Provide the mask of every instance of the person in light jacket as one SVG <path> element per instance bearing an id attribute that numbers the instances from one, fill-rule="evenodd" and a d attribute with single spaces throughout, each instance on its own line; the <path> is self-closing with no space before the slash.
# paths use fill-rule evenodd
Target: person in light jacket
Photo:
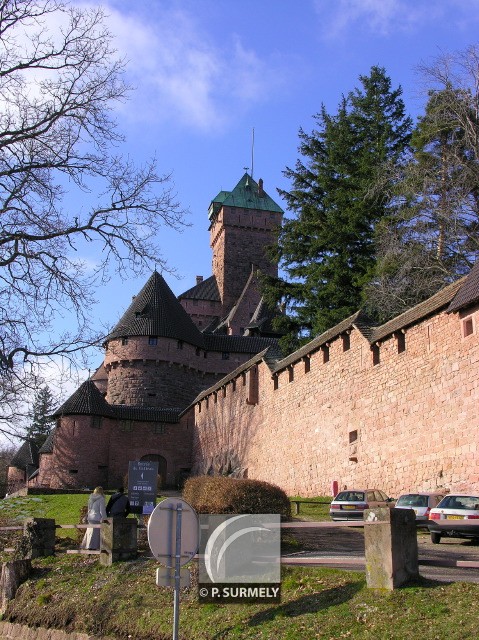
<path id="1" fill-rule="evenodd" d="M 87 520 L 88 524 L 99 524 L 107 518 L 105 503 L 104 491 L 102 487 L 98 485 L 89 497 L 88 503 Z M 81 546 L 83 549 L 96 550 L 100 549 L 100 528 L 88 528 L 85 533 Z"/>

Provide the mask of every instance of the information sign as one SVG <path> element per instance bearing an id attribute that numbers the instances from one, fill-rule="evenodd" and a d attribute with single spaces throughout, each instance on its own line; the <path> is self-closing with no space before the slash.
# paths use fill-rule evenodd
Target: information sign
<path id="1" fill-rule="evenodd" d="M 137 514 L 151 514 L 155 508 L 157 491 L 158 462 L 150 461 L 129 461 L 128 484 L 128 495 L 131 507 L 131 512 Z"/>

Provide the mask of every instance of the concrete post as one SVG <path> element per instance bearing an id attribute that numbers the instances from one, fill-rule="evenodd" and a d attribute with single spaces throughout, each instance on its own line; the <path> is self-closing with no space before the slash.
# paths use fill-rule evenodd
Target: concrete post
<path id="1" fill-rule="evenodd" d="M 108 566 L 115 562 L 122 560 L 128 560 L 136 558 L 138 553 L 137 532 L 137 518 L 132 518 L 114 517 L 101 524 L 100 535 L 100 560 L 101 564 Z"/>
<path id="2" fill-rule="evenodd" d="M 365 511 L 364 517 L 365 523 L 364 529 L 366 574 L 368 588 L 392 590 L 419 576 L 418 565 L 418 556 L 417 533 L 414 510 L 410 509 L 397 509 L 385 507 Z"/>
<path id="3" fill-rule="evenodd" d="M 21 545 L 23 548 L 19 554 L 23 558 L 32 558 L 54 555 L 55 551 L 55 547 L 56 527 L 54 519 L 40 518 L 29 518 L 24 521 L 24 531 Z"/>

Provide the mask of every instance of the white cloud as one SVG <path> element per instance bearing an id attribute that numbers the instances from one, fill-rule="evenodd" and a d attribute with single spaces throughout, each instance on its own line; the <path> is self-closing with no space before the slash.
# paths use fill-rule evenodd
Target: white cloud
<path id="1" fill-rule="evenodd" d="M 122 13 L 115 7 L 106 7 L 109 29 L 115 36 L 115 45 L 120 55 L 128 59 L 127 71 L 129 81 L 135 88 L 132 98 L 122 109 L 126 117 L 148 121 L 165 120 L 189 128 L 208 132 L 222 130 L 240 113 L 259 102 L 271 98 L 271 92 L 282 85 L 286 86 L 288 71 L 284 67 L 279 74 L 278 68 L 289 66 L 286 60 L 274 56 L 262 61 L 255 51 L 246 48 L 237 36 L 230 36 L 222 47 L 221 41 L 211 39 L 199 26 L 192 15 L 183 10 L 170 10 L 166 8 L 150 22 L 142 14 Z"/>
<path id="2" fill-rule="evenodd" d="M 441 16 L 447 8 L 448 2 L 438 3 L 433 3 L 427 0 L 335 0 L 333 11 L 324 11 L 327 9 L 324 0 L 315 0 L 316 13 L 324 18 L 329 13 L 329 19 L 323 21 L 323 35 L 329 39 L 333 39 L 345 35 L 353 29 L 371 33 L 382 36 L 387 36 L 401 32 L 411 32 L 428 22 L 432 22 Z"/>

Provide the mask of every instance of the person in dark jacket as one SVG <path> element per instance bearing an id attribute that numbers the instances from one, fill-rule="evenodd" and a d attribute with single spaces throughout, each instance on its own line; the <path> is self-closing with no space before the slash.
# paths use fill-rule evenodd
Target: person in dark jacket
<path id="1" fill-rule="evenodd" d="M 127 517 L 130 512 L 130 503 L 127 495 L 125 495 L 123 487 L 119 487 L 118 491 L 111 496 L 106 507 L 106 512 L 108 517 Z"/>

